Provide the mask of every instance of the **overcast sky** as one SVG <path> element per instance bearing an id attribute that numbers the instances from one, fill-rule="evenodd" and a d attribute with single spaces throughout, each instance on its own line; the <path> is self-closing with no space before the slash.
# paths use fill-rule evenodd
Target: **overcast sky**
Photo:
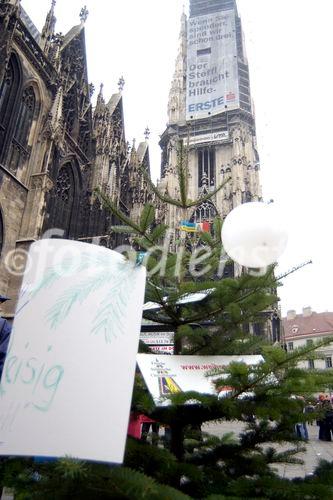
<path id="1" fill-rule="evenodd" d="M 288 248 L 280 260 L 279 273 L 310 259 L 314 262 L 284 280 L 284 285 L 279 291 L 283 313 L 292 308 L 301 313 L 301 307 L 311 305 L 318 313 L 327 310 L 333 311 L 332 222 L 333 157 L 332 152 L 333 139 L 332 126 L 333 107 L 332 42 L 332 26 L 333 4 L 332 0 L 251 0 L 238 0 L 238 9 L 242 19 L 250 68 L 252 96 L 255 104 L 258 145 L 261 162 L 261 180 L 265 199 L 273 199 L 282 206 L 290 233 Z M 154 180 L 158 177 L 160 156 L 158 142 L 167 122 L 167 100 L 177 52 L 181 13 L 184 5 L 187 14 L 187 0 L 86 0 L 89 16 L 86 23 L 86 38 L 89 79 L 98 90 L 100 82 L 104 82 L 104 95 L 107 100 L 117 89 L 117 83 L 121 75 L 125 77 L 124 100 L 125 126 L 127 140 L 137 139 L 137 143 L 143 140 L 144 129 L 148 125 L 151 130 L 150 145 L 152 170 Z M 79 0 L 58 0 L 56 5 L 57 31 L 65 32 L 80 21 L 78 15 L 83 3 Z M 50 5 L 50 0 L 22 0 L 22 5 L 40 30 Z"/>

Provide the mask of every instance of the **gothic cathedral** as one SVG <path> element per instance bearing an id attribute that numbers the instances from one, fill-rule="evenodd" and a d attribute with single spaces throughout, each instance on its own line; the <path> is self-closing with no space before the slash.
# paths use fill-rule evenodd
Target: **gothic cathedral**
<path id="1" fill-rule="evenodd" d="M 85 42 L 86 9 L 81 10 L 80 23 L 63 36 L 55 32 L 55 0 L 53 0 L 41 34 L 37 30 L 18 0 L 0 0 L 0 261 L 0 292 L 12 298 L 5 311 L 9 318 L 13 316 L 24 263 L 24 252 L 32 242 L 46 234 L 89 242 L 93 240 L 99 244 L 111 247 L 117 245 L 117 236 L 111 235 L 110 226 L 118 222 L 100 206 L 93 192 L 97 186 L 114 199 L 125 213 L 130 214 L 133 207 L 146 201 L 144 188 L 138 172 L 142 164 L 149 170 L 149 157 L 147 141 L 130 148 L 125 139 L 122 99 L 123 78 L 118 81 L 119 90 L 107 102 L 103 96 L 102 85 L 98 95 L 96 106 L 92 109 L 91 98 L 94 91 L 93 85 L 88 81 Z"/>

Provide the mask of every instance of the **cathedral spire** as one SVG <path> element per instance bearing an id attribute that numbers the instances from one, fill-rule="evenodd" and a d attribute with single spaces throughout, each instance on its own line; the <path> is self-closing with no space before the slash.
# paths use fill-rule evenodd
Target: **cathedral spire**
<path id="1" fill-rule="evenodd" d="M 175 70 L 169 94 L 168 110 L 169 124 L 174 123 L 185 119 L 185 96 L 186 90 L 185 85 L 187 46 L 187 15 L 183 11 L 180 19 L 181 23 L 179 38 L 179 48 L 175 66 Z"/>
<path id="2" fill-rule="evenodd" d="M 105 110 L 105 100 L 103 94 L 103 89 L 104 85 L 102 82 L 100 85 L 100 89 L 98 94 L 97 99 L 96 105 L 94 113 L 97 117 L 97 115 L 103 113 Z"/>
<path id="3" fill-rule="evenodd" d="M 131 164 L 136 165 L 137 159 L 137 158 L 136 139 L 134 137 L 132 140 L 132 144 L 130 147 L 130 156 L 129 154 Z"/>
<path id="4" fill-rule="evenodd" d="M 100 86 L 100 88 L 98 96 L 97 100 L 98 99 L 103 99 L 104 102 L 103 93 L 103 89 L 104 85 L 101 81 Z"/>
<path id="5" fill-rule="evenodd" d="M 47 52 L 48 54 L 51 44 L 52 37 L 54 34 L 56 19 L 54 13 L 55 3 L 56 5 L 56 0 L 51 0 L 51 7 L 47 15 L 45 23 L 42 31 L 41 38 L 41 47 L 47 55 Z"/>

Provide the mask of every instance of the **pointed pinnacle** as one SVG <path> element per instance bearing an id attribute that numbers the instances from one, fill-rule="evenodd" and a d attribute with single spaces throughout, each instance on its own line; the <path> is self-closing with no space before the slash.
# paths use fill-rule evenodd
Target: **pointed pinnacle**
<path id="1" fill-rule="evenodd" d="M 144 136 L 146 141 L 149 139 L 150 133 L 149 127 L 147 126 L 144 132 Z"/>
<path id="2" fill-rule="evenodd" d="M 123 89 L 125 84 L 125 81 L 122 75 L 119 79 L 118 84 L 119 93 L 120 91 L 121 93 Z"/>
<path id="3" fill-rule="evenodd" d="M 86 21 L 89 13 L 89 11 L 88 11 L 86 6 L 84 6 L 81 10 L 79 16 L 82 24 L 83 22 L 83 25 Z"/>

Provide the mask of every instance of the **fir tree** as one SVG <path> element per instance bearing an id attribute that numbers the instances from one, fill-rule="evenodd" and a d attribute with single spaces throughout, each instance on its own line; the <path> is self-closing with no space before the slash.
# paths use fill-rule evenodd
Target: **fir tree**
<path id="1" fill-rule="evenodd" d="M 170 406 L 155 407 L 140 375 L 136 377 L 131 408 L 144 413 L 171 429 L 170 449 L 128 438 L 123 467 L 111 468 L 105 465 L 91 464 L 65 458 L 54 463 L 40 464 L 28 459 L 9 459 L 2 462 L 3 484 L 15 490 L 17 499 L 100 499 L 172 499 L 195 498 L 215 500 L 224 499 L 331 499 L 333 495 L 333 465 L 323 461 L 311 477 L 289 480 L 280 478 L 274 468 L 275 464 L 300 462 L 297 456 L 305 444 L 295 436 L 294 424 L 306 420 L 302 399 L 293 399 L 291 395 L 310 397 L 332 383 L 332 372 L 298 369 L 298 362 L 313 355 L 316 348 L 330 340 L 288 353 L 279 345 L 270 345 L 266 340 L 247 335 L 244 325 L 264 321 L 264 312 L 276 306 L 279 281 L 275 276 L 273 265 L 262 277 L 246 273 L 234 278 L 221 278 L 221 220 L 216 218 L 212 232 L 182 237 L 173 252 L 168 248 L 163 261 L 163 240 L 168 234 L 168 226 L 155 222 L 155 208 L 150 203 L 145 206 L 138 221 L 134 221 L 120 211 L 100 190 L 97 194 L 103 203 L 122 222 L 112 230 L 129 235 L 134 249 L 128 257 L 137 259 L 138 252 L 144 252 L 148 276 L 146 287 L 146 302 L 154 302 L 157 308 L 144 311 L 144 318 L 173 329 L 175 333 L 175 354 L 262 354 L 264 362 L 254 366 L 233 362 L 223 373 L 215 372 L 217 388 L 220 384 L 234 387 L 233 393 L 223 399 L 193 391 L 171 395 Z M 177 167 L 180 198 L 175 200 L 161 192 L 146 178 L 157 199 L 180 208 L 185 220 L 194 207 L 214 196 L 217 190 L 197 200 L 188 200 L 186 148 L 180 142 Z M 201 431 L 202 423 L 239 420 L 245 427 L 239 438 L 229 433 L 220 438 Z M 185 298 L 194 293 L 201 293 L 201 300 L 190 302 Z M 288 444 L 288 448 L 278 452 L 277 444 Z M 192 261 L 194 247 L 196 251 L 196 262 Z"/>

